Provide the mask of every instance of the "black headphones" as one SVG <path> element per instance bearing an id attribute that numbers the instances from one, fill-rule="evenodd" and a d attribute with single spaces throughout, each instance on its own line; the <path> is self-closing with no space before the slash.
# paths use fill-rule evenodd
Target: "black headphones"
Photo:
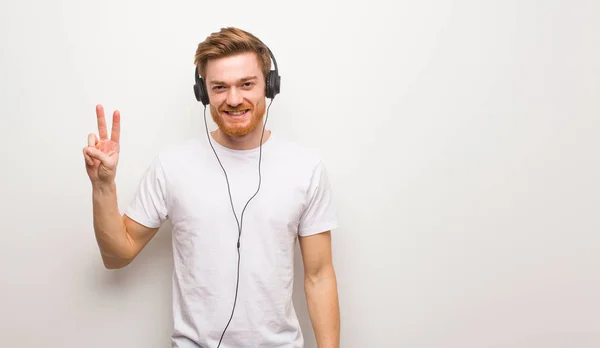
<path id="1" fill-rule="evenodd" d="M 275 70 L 270 70 L 266 77 L 266 98 L 273 99 L 276 95 L 280 93 L 280 82 L 281 78 L 278 73 L 278 68 L 276 60 L 271 50 L 267 47 L 268 52 L 272 59 Z M 195 79 L 194 92 L 196 99 L 201 102 L 205 106 L 209 104 L 209 99 L 205 81 L 200 77 L 196 66 L 194 72 Z"/>
<path id="2" fill-rule="evenodd" d="M 207 138 L 216 157 L 224 173 L 227 184 L 232 210 L 238 225 L 238 230 L 237 251 L 238 255 L 237 278 L 236 288 L 234 302 L 232 312 L 229 321 L 222 333 L 217 348 L 219 348 L 228 327 L 233 317 L 238 295 L 240 264 L 240 241 L 242 230 L 242 223 L 238 218 L 234 208 L 231 194 L 231 190 L 227 174 L 211 141 L 207 123 L 206 122 L 206 107 L 209 103 L 209 99 L 205 82 L 199 75 L 196 66 L 194 72 L 195 79 L 194 92 L 196 99 L 204 104 L 204 116 Z M 280 77 L 278 73 L 278 67 L 275 58 L 270 49 L 266 47 L 272 60 L 275 70 L 270 70 L 265 79 L 266 89 L 266 97 L 271 99 L 271 103 L 276 95 L 280 93 Z M 253 196 L 249 199 L 245 206 L 254 198 L 260 189 L 262 179 L 261 172 L 262 150 L 262 136 L 261 134 L 260 149 L 260 153 L 258 163 L 259 181 L 257 190 Z M 265 121 L 263 125 L 263 136 L 270 107 L 270 104 L 268 105 Z M 241 219 L 243 222 L 243 215 L 246 208 L 241 212 Z"/>

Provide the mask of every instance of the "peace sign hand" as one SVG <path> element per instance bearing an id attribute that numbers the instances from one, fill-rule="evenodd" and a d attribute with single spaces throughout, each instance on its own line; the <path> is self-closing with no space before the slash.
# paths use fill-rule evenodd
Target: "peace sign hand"
<path id="1" fill-rule="evenodd" d="M 103 106 L 97 104 L 96 109 L 97 121 L 99 133 L 99 140 L 93 132 L 88 135 L 88 146 L 83 149 L 87 172 L 92 184 L 109 185 L 113 183 L 116 175 L 116 169 L 118 162 L 120 146 L 119 144 L 120 132 L 120 112 L 116 109 L 113 114 L 111 136 L 109 140 L 108 136 Z"/>

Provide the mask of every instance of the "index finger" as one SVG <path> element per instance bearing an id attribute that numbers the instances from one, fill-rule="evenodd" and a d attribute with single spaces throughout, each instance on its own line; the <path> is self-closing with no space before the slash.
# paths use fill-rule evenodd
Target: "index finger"
<path id="1" fill-rule="evenodd" d="M 111 134 L 111 138 L 114 142 L 118 143 L 120 139 L 120 112 L 117 110 L 115 110 L 113 115 L 112 126 Z"/>
<path id="2" fill-rule="evenodd" d="M 104 112 L 102 105 L 97 105 L 96 108 L 97 120 L 99 135 L 100 140 L 107 139 L 108 137 Z"/>

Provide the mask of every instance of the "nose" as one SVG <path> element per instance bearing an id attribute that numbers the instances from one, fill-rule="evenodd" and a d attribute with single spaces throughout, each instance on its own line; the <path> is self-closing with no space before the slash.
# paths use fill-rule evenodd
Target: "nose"
<path id="1" fill-rule="evenodd" d="M 243 100 L 243 98 L 240 92 L 235 88 L 230 88 L 229 92 L 228 90 L 227 101 L 226 99 L 227 104 L 233 107 L 235 107 L 241 104 Z"/>

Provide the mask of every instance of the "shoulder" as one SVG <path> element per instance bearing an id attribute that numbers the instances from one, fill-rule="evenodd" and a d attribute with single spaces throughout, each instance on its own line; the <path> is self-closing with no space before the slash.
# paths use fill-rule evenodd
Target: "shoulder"
<path id="1" fill-rule="evenodd" d="M 292 140 L 279 138 L 274 139 L 273 148 L 273 154 L 280 160 L 286 164 L 296 169 L 307 169 L 312 171 L 323 164 L 322 158 L 316 149 L 311 149 L 304 145 Z"/>
<path id="2" fill-rule="evenodd" d="M 318 150 L 309 147 L 292 140 L 278 138 L 273 143 L 268 158 L 265 158 L 266 162 L 272 162 L 266 165 L 273 170 L 276 176 L 283 179 L 288 184 L 295 183 L 301 187 L 303 191 L 308 190 L 312 187 L 323 185 L 327 185 L 328 177 L 326 165 Z"/>

